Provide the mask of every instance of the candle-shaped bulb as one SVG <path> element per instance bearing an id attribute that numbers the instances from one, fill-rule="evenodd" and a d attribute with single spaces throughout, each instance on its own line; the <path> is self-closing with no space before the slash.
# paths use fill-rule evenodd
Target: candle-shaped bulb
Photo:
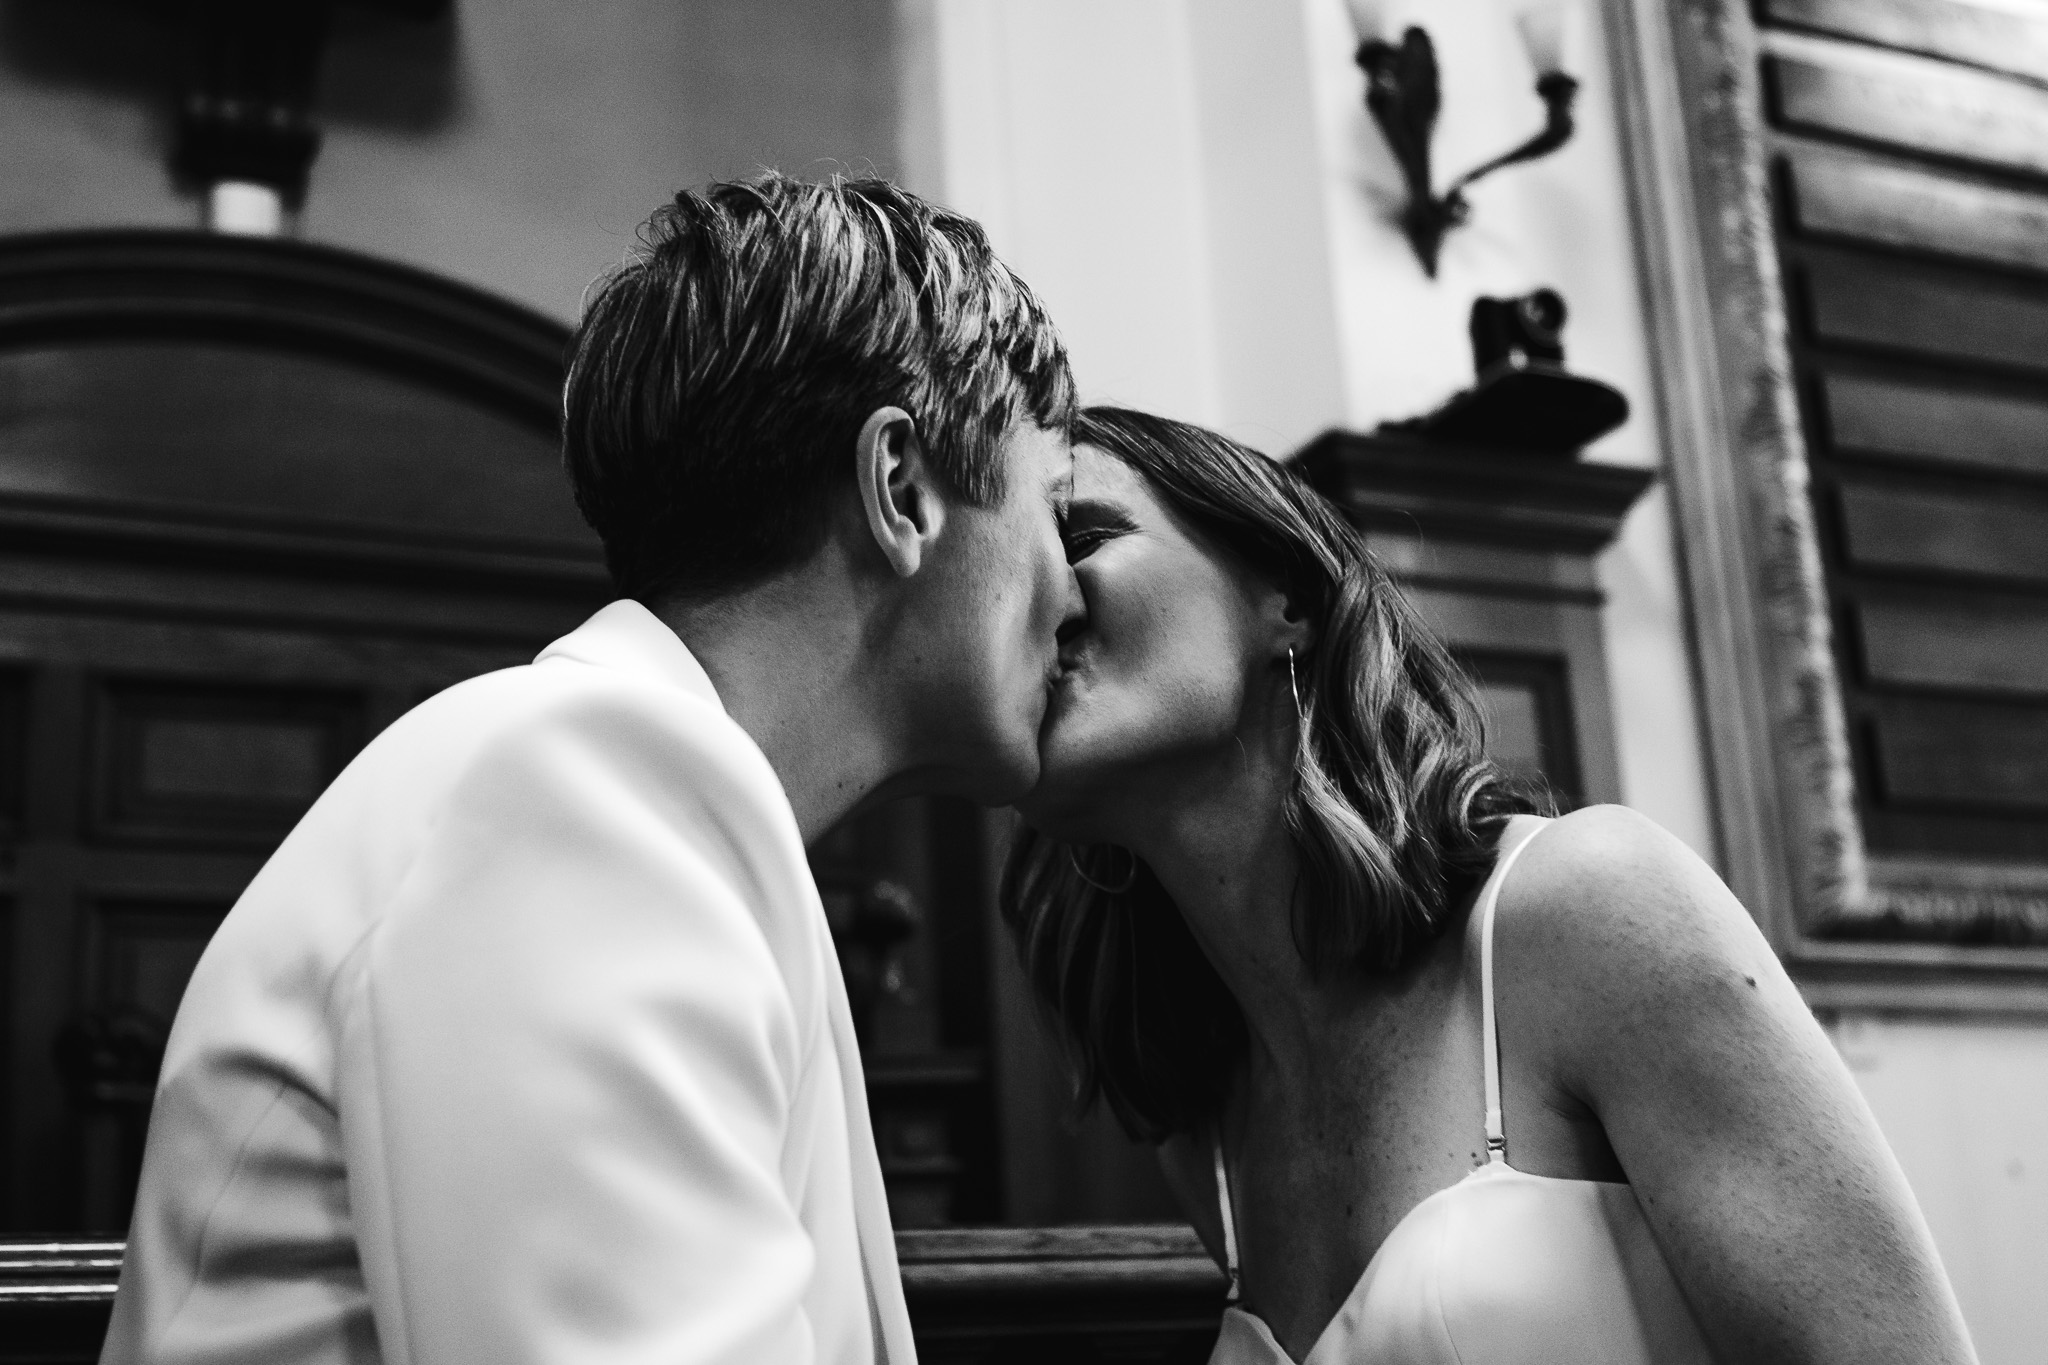
<path id="1" fill-rule="evenodd" d="M 1361 44 L 1384 37 L 1386 0 L 1347 0 L 1350 18 L 1357 41 Z"/>
<path id="2" fill-rule="evenodd" d="M 1568 6 L 1563 0 L 1539 0 L 1516 15 L 1516 23 L 1526 52 L 1538 76 L 1566 71 L 1566 31 L 1569 17 Z"/>

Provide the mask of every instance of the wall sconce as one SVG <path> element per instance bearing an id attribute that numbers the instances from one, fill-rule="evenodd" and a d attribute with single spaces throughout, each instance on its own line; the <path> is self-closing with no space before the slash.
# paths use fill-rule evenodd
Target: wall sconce
<path id="1" fill-rule="evenodd" d="M 445 16 L 454 0 L 299 0 L 285 5 L 261 0 L 186 0 L 179 4 L 157 3 L 153 9 L 178 27 L 186 52 L 171 163 L 178 180 L 206 195 L 208 225 L 216 230 L 251 235 L 279 235 L 287 213 L 301 207 L 322 136 L 312 113 L 320 63 L 332 11 L 343 5 L 408 21 L 433 22 Z"/>
<path id="2" fill-rule="evenodd" d="M 1379 0 L 1351 0 L 1350 11 L 1359 43 L 1354 59 L 1367 75 L 1366 104 L 1401 168 L 1408 196 L 1399 221 L 1427 274 L 1434 279 L 1443 238 L 1470 214 L 1463 189 L 1503 166 L 1538 159 L 1567 143 L 1574 131 L 1572 108 L 1579 82 L 1563 71 L 1564 5 L 1557 0 L 1532 6 L 1517 15 L 1517 26 L 1537 76 L 1535 89 L 1547 109 L 1544 128 L 1525 142 L 1456 178 L 1440 196 L 1433 191 L 1429 148 L 1441 102 L 1437 61 L 1432 41 L 1421 27 L 1407 26 L 1397 46 L 1381 37 Z"/>

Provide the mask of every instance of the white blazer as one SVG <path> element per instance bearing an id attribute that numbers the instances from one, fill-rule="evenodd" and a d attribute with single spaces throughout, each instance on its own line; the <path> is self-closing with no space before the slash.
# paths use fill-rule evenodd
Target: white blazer
<path id="1" fill-rule="evenodd" d="M 169 1040 L 105 1362 L 441 1365 L 702 1365 L 767 1362 L 910 1365 L 915 1359 L 845 989 L 792 810 L 766 758 L 725 712 L 704 670 L 674 634 L 641 605 L 615 602 L 524 666 L 449 688 L 395 723 L 342 772 L 251 884 L 198 963 Z"/>

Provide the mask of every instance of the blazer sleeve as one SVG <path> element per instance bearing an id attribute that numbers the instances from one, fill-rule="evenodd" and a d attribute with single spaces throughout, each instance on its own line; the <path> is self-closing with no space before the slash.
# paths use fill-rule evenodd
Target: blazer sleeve
<path id="1" fill-rule="evenodd" d="M 771 944 L 773 921 L 803 907 L 767 905 L 766 859 L 787 858 L 795 833 L 773 773 L 727 724 L 613 701 L 562 706 L 513 728 L 470 763 L 343 983 L 339 1106 L 352 1210 L 383 1359 L 424 1365 L 811 1362 L 815 1347 L 803 1300 L 815 1256 L 780 1169 L 796 1082 L 810 1044 Z"/>

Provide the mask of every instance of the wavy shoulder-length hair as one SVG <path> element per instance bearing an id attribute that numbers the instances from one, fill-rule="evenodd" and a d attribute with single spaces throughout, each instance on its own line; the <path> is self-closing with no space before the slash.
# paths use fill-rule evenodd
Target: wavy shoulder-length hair
<path id="1" fill-rule="evenodd" d="M 1500 826 L 1510 814 L 1549 808 L 1482 757 L 1483 729 L 1469 680 L 1342 517 L 1291 470 L 1206 429 L 1126 409 L 1096 406 L 1080 414 L 1073 437 L 1133 467 L 1201 540 L 1288 594 L 1315 632 L 1299 672 L 1301 735 L 1283 816 L 1301 865 L 1291 904 L 1293 939 L 1314 975 L 1395 973 L 1443 933 L 1459 902 L 1489 870 Z M 1242 1012 L 1152 871 L 1121 847 L 1060 843 L 1026 827 L 1013 845 L 1000 892 L 1001 911 L 1037 995 L 1065 1036 L 1082 1108 L 1104 1098 L 1132 1137 L 1155 1141 L 1204 1129 L 1214 1117 L 1248 1040 Z"/>

